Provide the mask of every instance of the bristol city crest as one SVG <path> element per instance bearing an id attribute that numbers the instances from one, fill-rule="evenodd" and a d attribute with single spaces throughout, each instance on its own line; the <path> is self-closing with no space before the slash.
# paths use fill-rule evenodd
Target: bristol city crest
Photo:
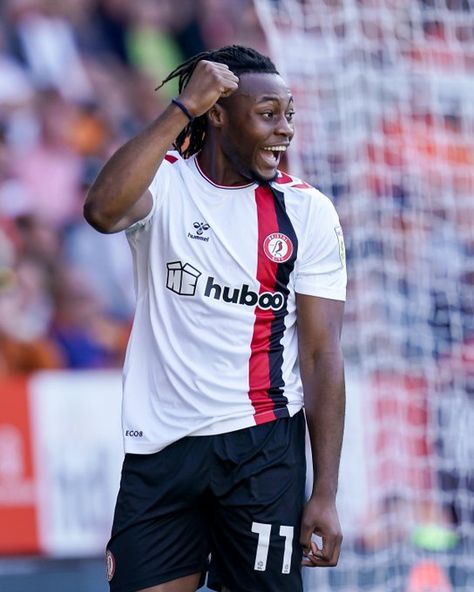
<path id="1" fill-rule="evenodd" d="M 272 261 L 278 263 L 286 262 L 291 256 L 293 252 L 293 245 L 290 239 L 282 233 L 277 232 L 271 234 L 266 237 L 263 243 L 263 249 L 266 256 Z"/>
<path id="2" fill-rule="evenodd" d="M 107 548 L 106 555 L 106 568 L 107 580 L 110 582 L 113 578 L 115 571 L 115 560 L 114 556 L 111 551 Z"/>

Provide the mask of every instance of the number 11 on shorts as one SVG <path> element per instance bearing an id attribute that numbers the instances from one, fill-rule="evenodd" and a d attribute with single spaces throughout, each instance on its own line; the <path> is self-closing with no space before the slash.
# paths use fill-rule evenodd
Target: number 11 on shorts
<path id="1" fill-rule="evenodd" d="M 254 566 L 254 570 L 259 571 L 265 571 L 266 567 L 270 544 L 270 537 L 272 525 L 263 523 L 253 522 L 251 527 L 252 532 L 258 534 L 258 540 Z M 290 573 L 291 565 L 292 546 L 294 533 L 294 529 L 293 526 L 285 526 L 281 525 L 279 531 L 279 535 L 285 539 L 284 554 L 283 553 L 282 574 Z"/>

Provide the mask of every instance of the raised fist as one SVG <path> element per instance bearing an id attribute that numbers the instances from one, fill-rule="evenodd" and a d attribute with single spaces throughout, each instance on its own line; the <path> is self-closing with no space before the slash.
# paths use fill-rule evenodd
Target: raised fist
<path id="1" fill-rule="evenodd" d="M 226 97 L 233 93 L 238 87 L 239 80 L 228 67 L 227 65 L 205 60 L 200 60 L 197 65 L 188 83 L 178 98 L 186 107 L 191 114 L 195 117 L 202 115 L 208 111 L 217 101 L 221 97 Z"/>

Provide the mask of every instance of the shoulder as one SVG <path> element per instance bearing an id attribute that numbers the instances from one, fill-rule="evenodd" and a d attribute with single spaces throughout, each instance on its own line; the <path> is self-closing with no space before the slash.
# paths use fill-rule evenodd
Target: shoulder
<path id="1" fill-rule="evenodd" d="M 174 150 L 171 150 L 166 152 L 163 162 L 168 164 L 168 166 L 171 165 L 175 165 L 176 163 L 180 163 L 180 161 L 184 161 L 183 157 L 180 155 L 178 151 Z"/>
<path id="2" fill-rule="evenodd" d="M 166 169 L 167 173 L 170 178 L 188 176 L 189 172 L 193 177 L 195 173 L 195 154 L 185 159 L 177 150 L 168 150 L 165 155 L 162 162 L 162 168 Z"/>
<path id="3" fill-rule="evenodd" d="M 153 188 L 158 189 L 159 187 L 163 188 L 164 187 L 163 183 L 172 182 L 176 177 L 181 175 L 182 166 L 186 164 L 186 160 L 175 150 L 170 150 L 166 152 L 161 163 L 156 172 L 151 185 L 152 194 L 154 194 Z"/>
<path id="4" fill-rule="evenodd" d="M 287 173 L 282 171 L 278 171 L 278 175 L 272 182 L 276 189 L 289 190 L 289 189 L 296 190 L 316 190 L 313 186 L 298 178 L 290 175 Z"/>
<path id="5" fill-rule="evenodd" d="M 148 189 L 148 190 L 152 197 L 155 206 L 157 202 L 161 204 L 164 198 L 164 196 L 168 194 L 170 189 L 176 185 L 179 179 L 180 175 L 179 169 L 181 168 L 180 164 L 185 162 L 178 151 L 172 150 L 166 152 L 161 163 L 158 167 Z M 155 210 L 154 206 L 151 210 Z"/>
<path id="6" fill-rule="evenodd" d="M 297 202 L 300 207 L 304 202 L 308 207 L 325 210 L 334 210 L 334 206 L 330 198 L 313 186 L 305 181 L 278 170 L 278 177 L 272 182 L 273 188 L 283 193 L 286 200 L 292 201 L 293 200 Z"/>

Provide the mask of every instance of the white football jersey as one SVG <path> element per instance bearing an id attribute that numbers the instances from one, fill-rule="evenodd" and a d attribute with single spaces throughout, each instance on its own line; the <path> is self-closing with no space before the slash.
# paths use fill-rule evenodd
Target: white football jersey
<path id="1" fill-rule="evenodd" d="M 330 200 L 311 186 L 284 173 L 268 186 L 251 183 L 237 187 L 219 187 L 203 174 L 195 157 L 185 160 L 175 152 L 169 152 L 159 168 L 150 188 L 154 204 L 149 215 L 126 230 L 134 261 L 137 305 L 124 366 L 123 430 L 126 453 L 154 453 L 182 437 L 223 433 L 293 415 L 303 407 L 302 386 L 298 367 L 295 294 L 299 293 L 337 300 L 345 300 L 346 278 L 343 237 L 337 214 Z"/>

